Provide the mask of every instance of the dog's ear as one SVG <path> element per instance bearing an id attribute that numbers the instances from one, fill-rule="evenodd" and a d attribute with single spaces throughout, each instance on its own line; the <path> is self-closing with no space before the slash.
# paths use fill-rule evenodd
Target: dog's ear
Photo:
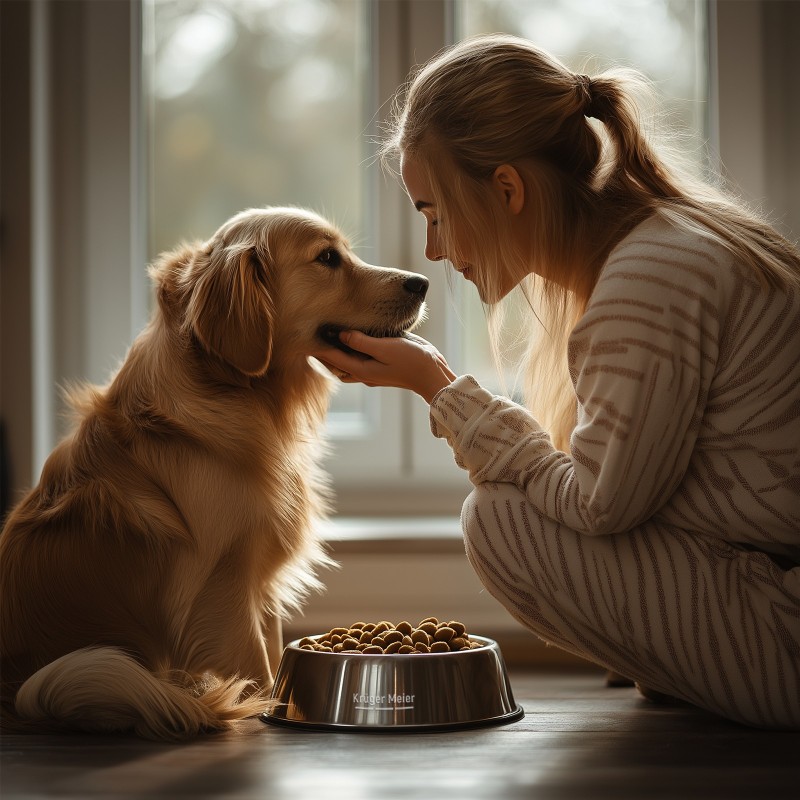
<path id="1" fill-rule="evenodd" d="M 214 353 L 246 375 L 259 376 L 267 370 L 271 356 L 275 310 L 268 284 L 267 271 L 252 248 L 218 246 L 202 249 L 198 252 L 188 271 L 190 294 L 186 307 L 185 324 L 189 326 L 206 349 Z"/>
<path id="2" fill-rule="evenodd" d="M 148 269 L 148 273 L 154 288 L 156 299 L 163 313 L 169 318 L 175 318 L 179 316 L 183 305 L 182 300 L 185 290 L 182 284 L 182 279 L 185 272 L 203 246 L 200 242 L 182 244 L 173 250 L 162 253 L 158 258 Z"/>

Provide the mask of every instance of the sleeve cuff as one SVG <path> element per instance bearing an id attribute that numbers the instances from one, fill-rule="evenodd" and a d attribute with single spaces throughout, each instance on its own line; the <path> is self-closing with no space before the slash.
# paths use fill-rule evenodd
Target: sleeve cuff
<path id="1" fill-rule="evenodd" d="M 493 399 L 493 395 L 487 390 L 482 387 L 472 375 L 465 375 L 457 378 L 447 386 L 442 388 L 435 396 L 430 405 L 430 424 L 433 435 L 438 438 L 444 438 L 451 442 L 463 425 L 475 412 L 484 410 Z"/>

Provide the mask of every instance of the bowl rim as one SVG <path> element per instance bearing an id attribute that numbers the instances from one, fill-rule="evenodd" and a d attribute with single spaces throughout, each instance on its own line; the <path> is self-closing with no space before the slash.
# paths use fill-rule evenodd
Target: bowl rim
<path id="1" fill-rule="evenodd" d="M 299 642 L 307 638 L 315 639 L 327 634 L 323 633 L 304 636 L 285 644 L 284 651 L 289 649 L 307 654 L 314 654 L 318 656 L 361 656 L 375 658 L 415 658 L 434 656 L 444 657 L 453 656 L 463 656 L 473 653 L 479 653 L 491 649 L 500 650 L 497 641 L 483 636 L 470 634 L 470 641 L 481 641 L 481 647 L 454 651 L 440 652 L 392 653 L 368 653 L 358 650 L 352 650 L 336 652 L 322 651 L 300 647 Z"/>

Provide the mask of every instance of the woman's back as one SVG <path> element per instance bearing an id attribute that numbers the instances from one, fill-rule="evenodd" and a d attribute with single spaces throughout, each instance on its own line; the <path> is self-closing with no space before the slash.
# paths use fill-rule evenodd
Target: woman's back
<path id="1" fill-rule="evenodd" d="M 578 480 L 603 522 L 595 530 L 621 530 L 654 514 L 662 521 L 796 558 L 800 553 L 798 464 L 800 460 L 800 295 L 797 290 L 764 289 L 748 268 L 738 265 L 728 251 L 710 238 L 680 230 L 657 214 L 640 225 L 611 253 L 586 310 L 570 338 L 570 364 L 579 404 L 578 424 L 571 443 Z"/>

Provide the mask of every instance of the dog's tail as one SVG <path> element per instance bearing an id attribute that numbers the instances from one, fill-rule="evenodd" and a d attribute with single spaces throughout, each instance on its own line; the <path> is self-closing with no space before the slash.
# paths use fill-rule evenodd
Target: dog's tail
<path id="1" fill-rule="evenodd" d="M 77 650 L 61 657 L 42 668 L 25 681 L 16 694 L 15 715 L 27 729 L 81 730 L 87 732 L 132 732 L 145 738 L 163 740 L 182 740 L 202 732 L 234 729 L 237 722 L 266 710 L 271 703 L 249 681 L 233 678 L 224 681 L 208 678 L 199 683 L 177 673 L 156 674 L 148 670 L 121 649 L 110 647 L 94 647 Z"/>

